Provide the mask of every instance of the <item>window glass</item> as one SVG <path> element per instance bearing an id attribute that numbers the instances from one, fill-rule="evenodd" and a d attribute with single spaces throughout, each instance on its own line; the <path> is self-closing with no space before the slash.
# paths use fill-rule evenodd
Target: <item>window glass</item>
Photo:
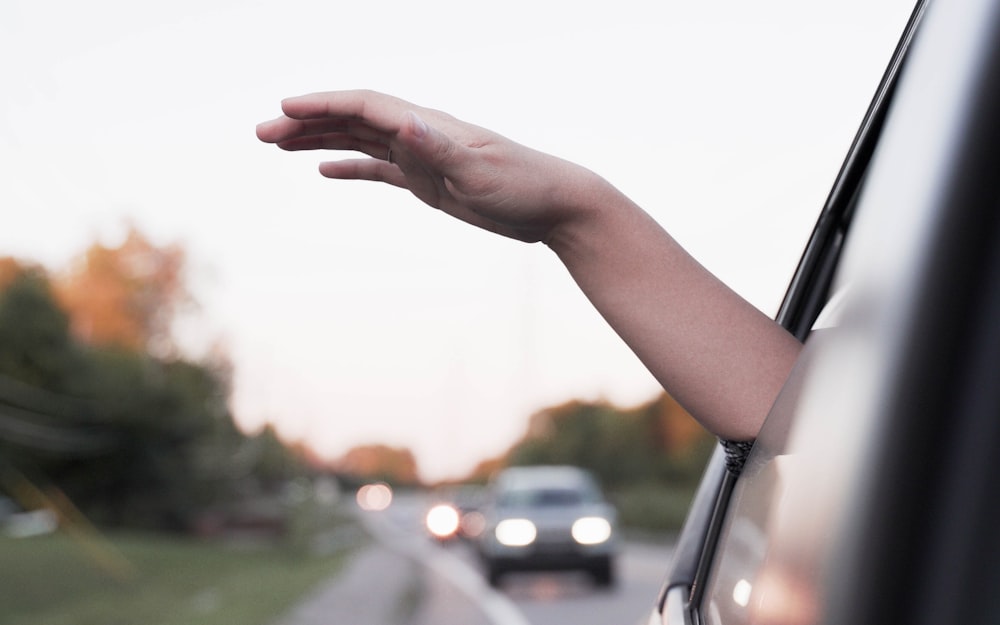
<path id="1" fill-rule="evenodd" d="M 782 398 L 763 429 L 733 494 L 706 592 L 706 601 L 702 608 L 703 618 L 708 625 L 729 625 L 760 621 L 760 612 L 773 604 L 761 598 L 771 592 L 767 586 L 777 584 L 778 570 L 772 557 L 775 509 L 781 502 L 786 491 L 788 474 L 793 470 L 797 459 L 786 450 L 791 411 L 785 409 L 796 402 L 788 393 Z M 801 595 L 800 603 L 807 604 L 807 589 L 794 588 L 789 584 L 783 586 L 783 591 L 790 595 L 794 593 Z"/>
<path id="2" fill-rule="evenodd" d="M 824 597 L 818 593 L 824 565 L 833 554 L 827 550 L 845 527 L 844 510 L 862 463 L 865 439 L 877 425 L 869 412 L 877 404 L 879 355 L 866 327 L 854 324 L 846 314 L 841 324 L 813 331 L 796 367 L 767 419 L 733 494 L 706 587 L 705 600 L 699 608 L 707 625 L 815 623 Z"/>
<path id="3" fill-rule="evenodd" d="M 583 503 L 594 502 L 596 498 L 593 493 L 584 490 L 563 488 L 549 488 L 545 489 L 519 490 L 505 492 L 500 499 L 500 504 L 506 506 L 555 507 L 579 505 Z"/>

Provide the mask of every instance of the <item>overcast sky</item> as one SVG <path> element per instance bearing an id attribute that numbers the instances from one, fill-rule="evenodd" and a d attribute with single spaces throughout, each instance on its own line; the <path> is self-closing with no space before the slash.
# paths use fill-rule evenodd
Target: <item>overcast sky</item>
<path id="1" fill-rule="evenodd" d="M 598 171 L 643 206 L 708 267 L 759 308 L 772 315 L 911 7 L 909 0 L 762 0 L 588 2 L 523 0 L 484 4 L 460 0 L 345 2 L 337 0 L 179 0 L 163 4 L 125 0 L 6 0 L 0 10 L 0 254 L 32 259 L 56 270 L 96 239 L 115 246 L 129 220 L 159 244 L 182 243 L 189 253 L 189 282 L 202 308 L 179 328 L 190 355 L 197 357 L 211 341 L 225 342 L 237 367 L 234 411 L 248 430 L 272 421 L 289 440 L 305 440 L 323 454 L 337 456 L 356 444 L 377 442 L 412 447 L 427 479 L 458 475 L 513 443 L 533 411 L 573 398 L 609 400 L 629 407 L 655 397 L 659 387 L 584 299 L 551 251 L 477 231 L 423 206 L 403 191 L 367 183 L 323 180 L 316 172 L 320 154 L 284 152 L 256 141 L 253 126 L 278 114 L 280 98 L 313 91 L 362 87 L 382 90 L 450 113 Z"/>

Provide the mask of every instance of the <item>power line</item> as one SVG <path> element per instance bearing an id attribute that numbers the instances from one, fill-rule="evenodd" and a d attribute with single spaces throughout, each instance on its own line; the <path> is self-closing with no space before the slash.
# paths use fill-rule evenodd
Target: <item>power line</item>
<path id="1" fill-rule="evenodd" d="M 97 455 L 117 446 L 117 436 L 111 432 L 98 430 L 91 426 L 68 426 L 45 423 L 51 416 L 8 405 L 0 407 L 0 439 L 25 447 L 43 451 L 81 455 Z"/>

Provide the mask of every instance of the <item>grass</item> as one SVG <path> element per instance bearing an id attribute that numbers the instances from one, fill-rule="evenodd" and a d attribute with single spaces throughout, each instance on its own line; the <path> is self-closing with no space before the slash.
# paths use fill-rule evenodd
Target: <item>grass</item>
<path id="1" fill-rule="evenodd" d="M 319 556 L 285 546 L 236 547 L 190 539 L 157 535 L 120 534 L 84 540 L 61 533 L 24 539 L 0 538 L 0 624 L 5 625 L 180 625 L 265 624 L 273 622 L 320 581 L 334 574 L 343 560 L 344 552 Z"/>

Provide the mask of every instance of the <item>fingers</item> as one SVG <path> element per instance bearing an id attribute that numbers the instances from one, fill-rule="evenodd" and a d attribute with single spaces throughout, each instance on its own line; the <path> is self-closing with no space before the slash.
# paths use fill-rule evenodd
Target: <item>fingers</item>
<path id="1" fill-rule="evenodd" d="M 300 120 L 323 119 L 334 119 L 362 121 L 368 126 L 380 132 L 394 135 L 399 129 L 399 122 L 403 112 L 415 106 L 396 97 L 368 90 L 355 90 L 314 93 L 282 100 L 282 111 L 288 118 Z"/>
<path id="2" fill-rule="evenodd" d="M 366 159 L 346 159 L 348 160 L 333 161 L 321 163 L 319 167 L 320 174 L 328 178 L 351 180 L 366 180 L 387 183 L 402 188 L 409 188 L 405 176 L 397 166 L 382 160 Z"/>
<path id="3" fill-rule="evenodd" d="M 416 111 L 434 114 L 400 99 L 373 91 L 362 90 L 316 93 L 291 98 L 281 101 L 285 116 L 257 125 L 257 135 L 260 140 L 276 144 L 287 150 L 334 149 L 359 151 L 378 158 L 385 158 L 385 146 L 396 137 L 418 157 L 434 163 L 452 155 L 458 146 L 446 135 L 430 127 Z"/>
<path id="4" fill-rule="evenodd" d="M 452 216 L 484 229 L 514 238 L 529 241 L 539 240 L 538 228 L 528 220 L 509 214 L 510 194 L 504 192 L 510 182 L 503 172 L 510 163 L 523 167 L 509 141 L 489 131 L 461 121 L 443 112 L 416 106 L 400 99 L 371 91 L 319 92 L 282 101 L 283 116 L 257 126 L 257 137 L 286 150 L 349 150 L 368 155 L 371 159 L 349 159 L 322 163 L 318 170 L 327 178 L 375 181 L 406 189 L 420 200 Z M 521 175 L 514 177 L 514 187 L 524 184 Z M 538 172 L 525 171 L 528 177 Z"/>
<path id="5" fill-rule="evenodd" d="M 318 149 L 360 152 L 379 159 L 388 160 L 389 146 L 381 141 L 369 141 L 345 134 L 329 134 L 329 135 L 297 137 L 277 142 L 279 148 L 289 151 L 314 150 Z"/>
<path id="6" fill-rule="evenodd" d="M 357 151 L 378 159 L 389 160 L 389 142 L 399 129 L 399 121 L 410 104 L 397 98 L 371 91 L 346 91 L 318 93 L 285 99 L 282 103 L 283 116 L 258 125 L 256 131 L 259 139 L 290 151 L 323 149 Z"/>
<path id="7" fill-rule="evenodd" d="M 258 137 L 267 142 L 275 142 L 296 136 L 309 136 L 333 133 L 346 133 L 353 134 L 361 138 L 372 140 L 387 136 L 387 133 L 381 132 L 360 121 L 340 118 L 326 118 L 303 120 L 294 119 L 286 117 L 281 117 L 262 123 L 257 126 Z"/>

